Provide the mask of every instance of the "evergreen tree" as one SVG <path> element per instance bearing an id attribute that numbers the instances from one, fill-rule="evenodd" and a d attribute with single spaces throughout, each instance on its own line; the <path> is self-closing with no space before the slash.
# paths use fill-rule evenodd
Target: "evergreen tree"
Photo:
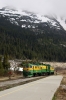
<path id="1" fill-rule="evenodd" d="M 5 54 L 4 57 L 3 61 L 3 65 L 4 69 L 8 70 L 9 66 L 10 68 L 10 63 L 8 62 L 9 58 L 7 54 Z"/>
<path id="2" fill-rule="evenodd" d="M 0 56 L 0 76 L 3 76 L 4 74 L 4 70 L 2 62 L 2 56 Z"/>

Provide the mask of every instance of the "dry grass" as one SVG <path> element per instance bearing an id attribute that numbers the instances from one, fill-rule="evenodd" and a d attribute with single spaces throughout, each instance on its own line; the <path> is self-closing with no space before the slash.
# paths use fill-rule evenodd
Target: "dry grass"
<path id="1" fill-rule="evenodd" d="M 6 77 L 0 77 L 0 82 L 12 80 L 19 79 L 19 78 L 23 78 L 23 74 L 19 75 L 15 74 L 16 75 L 12 75 L 9 77 L 10 76 Z"/>

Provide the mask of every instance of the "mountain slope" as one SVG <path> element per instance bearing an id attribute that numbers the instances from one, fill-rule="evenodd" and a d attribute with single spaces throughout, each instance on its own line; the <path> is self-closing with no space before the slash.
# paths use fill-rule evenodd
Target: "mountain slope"
<path id="1" fill-rule="evenodd" d="M 33 59 L 49 61 L 66 61 L 66 32 L 62 26 L 60 24 L 55 18 L 51 18 L 47 16 L 46 15 L 44 19 L 50 20 L 50 22 L 46 21 L 47 22 L 44 22 L 36 16 L 39 16 L 33 13 L 24 11 L 20 13 L 23 13 L 23 15 L 19 14 L 13 9 L 7 9 L 7 10 L 4 8 L 0 10 L 0 45 L 1 43 L 0 48 L 0 54 L 3 55 L 7 52 L 8 53 L 10 57 L 26 59 L 26 58 L 29 59 Z M 7 12 L 9 13 L 6 13 Z M 19 24 L 16 24 L 17 23 Z"/>
<path id="2" fill-rule="evenodd" d="M 38 24 L 41 23 L 48 23 L 44 25 L 47 26 L 47 24 L 48 24 L 50 28 L 54 28 L 59 29 L 63 28 L 66 29 L 65 25 L 66 27 L 66 19 L 63 17 L 59 17 L 55 15 L 54 16 L 48 15 L 43 15 L 37 14 L 30 12 L 23 10 L 25 11 L 18 10 L 12 9 L 14 8 L 6 7 L 2 7 L 4 8 L 0 9 L 0 15 L 4 15 L 2 16 L 5 17 L 7 16 L 7 20 L 8 20 L 13 24 L 15 24 L 22 27 L 23 28 L 38 28 Z"/>

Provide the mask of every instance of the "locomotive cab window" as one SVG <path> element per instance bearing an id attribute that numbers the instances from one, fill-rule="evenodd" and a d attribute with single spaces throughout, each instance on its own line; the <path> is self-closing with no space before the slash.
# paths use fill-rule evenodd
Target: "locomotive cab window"
<path id="1" fill-rule="evenodd" d="M 27 64 L 26 68 L 30 67 L 28 66 Z"/>
<path id="2" fill-rule="evenodd" d="M 32 68 L 32 66 L 29 66 L 29 68 Z"/>

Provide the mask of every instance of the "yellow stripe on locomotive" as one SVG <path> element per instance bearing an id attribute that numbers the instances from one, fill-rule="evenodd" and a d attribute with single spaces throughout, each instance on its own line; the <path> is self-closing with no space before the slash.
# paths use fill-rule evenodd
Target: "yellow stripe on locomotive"
<path id="1" fill-rule="evenodd" d="M 45 65 L 37 64 L 29 64 L 31 63 L 27 64 L 23 67 L 23 72 L 24 76 L 31 76 L 29 77 L 37 75 L 42 75 L 49 74 L 47 75 L 51 74 L 54 74 L 54 68 L 49 65 Z"/>

